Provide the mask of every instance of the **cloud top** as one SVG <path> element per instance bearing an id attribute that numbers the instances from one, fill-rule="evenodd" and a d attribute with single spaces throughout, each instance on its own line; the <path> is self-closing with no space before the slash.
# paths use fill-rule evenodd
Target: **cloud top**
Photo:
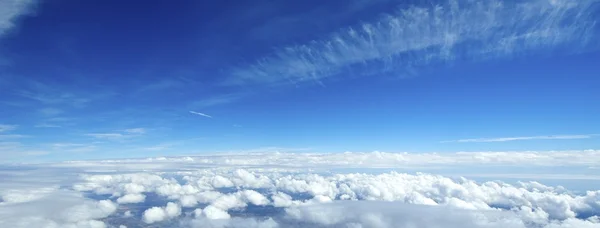
<path id="1" fill-rule="evenodd" d="M 538 136 L 515 137 L 488 138 L 482 138 L 464 139 L 454 140 L 442 141 L 439 143 L 453 143 L 451 142 L 460 143 L 468 143 L 472 142 L 476 143 L 485 142 L 507 142 L 512 141 L 535 140 L 554 140 L 577 139 L 588 139 L 597 136 L 597 134 L 588 134 L 586 135 L 560 135 Z"/>

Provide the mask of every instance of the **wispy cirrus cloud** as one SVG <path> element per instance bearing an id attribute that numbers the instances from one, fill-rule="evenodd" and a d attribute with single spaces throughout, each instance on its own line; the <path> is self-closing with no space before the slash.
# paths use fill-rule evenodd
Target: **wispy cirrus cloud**
<path id="1" fill-rule="evenodd" d="M 569 50 L 582 50 L 595 36 L 593 30 L 596 26 L 594 10 L 597 6 L 597 0 L 570 1 L 562 0 L 540 0 L 509 2 L 496 0 L 485 1 L 450 0 L 437 4 L 427 4 L 415 5 L 400 9 L 396 13 L 384 16 L 377 20 L 336 32 L 328 38 L 304 44 L 279 48 L 273 53 L 251 64 L 232 69 L 229 84 L 257 83 L 276 84 L 301 82 L 311 80 L 317 81 L 337 75 L 368 75 L 381 73 L 410 74 L 421 67 L 436 63 L 449 63 L 456 59 L 478 60 L 510 57 L 540 51 L 554 50 L 569 44 Z"/>
<path id="2" fill-rule="evenodd" d="M 41 123 L 43 124 L 38 124 L 33 127 L 40 128 L 58 128 L 62 127 L 59 125 L 51 124 Z"/>
<path id="3" fill-rule="evenodd" d="M 537 136 L 513 137 L 488 138 L 482 138 L 462 139 L 454 140 L 440 141 L 440 143 L 471 143 L 494 142 L 507 142 L 512 141 L 535 140 L 555 140 L 578 139 L 588 139 L 597 136 L 597 134 L 586 134 L 582 135 L 559 135 Z"/>
<path id="4" fill-rule="evenodd" d="M 19 126 L 15 125 L 10 125 L 4 124 L 0 124 L 0 132 L 5 132 L 14 130 Z"/>
<path id="5" fill-rule="evenodd" d="M 146 129 L 144 128 L 132 128 L 128 129 L 125 129 L 124 132 L 132 134 L 144 134 L 146 133 Z"/>
<path id="6" fill-rule="evenodd" d="M 142 128 L 129 128 L 131 129 L 127 129 L 120 131 L 116 132 L 102 133 L 89 133 L 84 135 L 86 136 L 93 137 L 98 139 L 116 141 L 122 141 L 124 140 L 133 138 L 138 137 L 145 134 L 146 133 L 146 129 Z"/>
<path id="7" fill-rule="evenodd" d="M 6 134 L 6 132 L 9 132 L 14 130 L 17 129 L 18 126 L 16 125 L 12 125 L 0 124 L 0 140 L 16 139 L 23 138 L 27 137 L 28 136 L 17 134 Z"/>
<path id="8" fill-rule="evenodd" d="M 211 116 L 203 113 L 192 111 L 188 111 L 192 114 L 193 114 L 209 118 L 214 118 Z"/>
<path id="9" fill-rule="evenodd" d="M 2 0 L 0 3 L 0 36 L 4 35 L 7 31 L 14 27 L 17 19 L 21 16 L 28 13 L 34 3 L 38 1 L 34 0 Z"/>

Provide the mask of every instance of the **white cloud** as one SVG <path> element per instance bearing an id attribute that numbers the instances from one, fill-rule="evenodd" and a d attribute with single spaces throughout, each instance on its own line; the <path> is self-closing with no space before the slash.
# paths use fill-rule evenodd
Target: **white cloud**
<path id="1" fill-rule="evenodd" d="M 78 166 L 76 161 L 72 166 L 35 165 L 22 170 L 0 169 L 0 176 L 4 180 L 0 185 L 0 227 L 37 227 L 41 224 L 54 224 L 58 227 L 83 226 L 93 224 L 117 227 L 126 219 L 133 226 L 157 225 L 178 224 L 184 227 L 403 227 L 441 227 L 513 227 L 536 228 L 596 227 L 600 225 L 600 191 L 586 185 L 588 191 L 574 192 L 564 187 L 546 185 L 536 182 L 520 182 L 513 184 L 498 181 L 478 182 L 464 178 L 451 178 L 439 175 L 390 172 L 364 173 L 343 173 L 318 168 L 348 162 L 364 162 L 375 159 L 369 166 L 391 160 L 393 154 L 381 153 L 314 154 L 279 154 L 254 155 L 215 155 L 185 159 L 176 158 L 148 159 L 146 163 L 130 163 L 140 167 L 139 172 L 124 168 L 122 174 L 108 163 L 121 167 L 126 160 L 112 160 Z M 118 206 L 110 201 L 88 200 L 78 193 L 110 195 L 118 204 L 153 195 L 152 202 L 162 199 L 167 201 L 166 206 L 148 208 L 143 204 Z M 243 158 L 260 165 L 239 165 L 235 160 Z M 184 213 L 181 206 L 198 208 L 192 213 Z M 207 166 L 186 166 L 191 163 L 202 162 Z M 150 164 L 172 163 L 172 166 L 150 166 Z M 588 154 L 578 151 L 589 158 L 594 159 Z M 286 166 L 286 161 L 296 166 Z M 538 159 L 529 157 L 530 162 Z"/>
<path id="2" fill-rule="evenodd" d="M 163 208 L 157 207 L 153 207 L 143 212 L 145 213 L 143 215 L 143 220 L 145 223 L 149 223 L 149 224 L 162 221 L 166 219 L 166 213 Z"/>
<path id="3" fill-rule="evenodd" d="M 169 219 L 180 216 L 181 214 L 181 207 L 177 204 L 170 202 L 169 201 L 165 207 L 153 207 L 145 211 L 144 212 L 143 217 L 143 221 L 146 223 L 150 224 L 163 221 Z"/>
<path id="4" fill-rule="evenodd" d="M 197 218 L 198 217 L 203 216 L 209 219 L 229 219 L 231 216 L 225 211 L 218 208 L 210 205 L 203 209 L 198 209 L 194 212 Z"/>
<path id="5" fill-rule="evenodd" d="M 0 134 L 0 140 L 15 139 L 25 138 L 28 136 L 17 134 Z"/>
<path id="6" fill-rule="evenodd" d="M 493 165 L 497 167 L 575 167 L 584 168 L 597 166 L 600 162 L 600 150 L 574 150 L 570 151 L 522 151 L 431 153 L 385 152 L 355 152 L 333 153 L 294 153 L 290 152 L 282 153 L 269 151 L 264 153 L 259 152 L 247 153 L 233 153 L 217 155 L 208 155 L 177 157 L 167 157 L 140 159 L 110 160 L 94 161 L 74 161 L 50 164 L 56 167 L 100 167 L 112 170 L 116 169 L 133 171 L 182 169 L 191 170 L 216 166 L 223 167 L 242 167 L 299 169 L 303 168 L 320 169 L 381 168 L 393 168 L 407 170 L 434 170 L 446 167 L 459 167 L 463 168 Z M 235 184 L 244 181 L 259 178 L 244 170 L 240 170 L 233 179 L 227 179 Z M 217 176 L 211 183 L 217 185 L 228 186 L 229 182 Z M 263 186 L 268 181 L 263 179 L 252 183 L 259 187 Z M 600 175 L 587 174 L 590 178 L 598 179 Z M 486 174 L 480 171 L 476 174 Z M 535 173 L 541 176 L 542 173 Z"/>
<path id="7" fill-rule="evenodd" d="M 15 228 L 37 227 L 106 227 L 105 223 L 99 220 L 111 215 L 117 210 L 116 204 L 108 200 L 95 201 L 83 198 L 81 195 L 74 192 L 57 189 L 53 191 L 48 191 L 39 196 L 8 202 L 4 202 L 0 203 L 0 227 L 17 227 Z"/>
<path id="8" fill-rule="evenodd" d="M 570 1 L 562 0 L 553 1 L 539 0 L 510 2 L 497 0 L 483 1 L 450 0 L 432 5 L 426 2 L 409 4 L 395 13 L 384 16 L 370 23 L 366 23 L 336 32 L 328 38 L 314 41 L 301 45 L 283 47 L 253 64 L 233 69 L 231 83 L 255 82 L 273 84 L 300 82 L 310 80 L 318 81 L 336 75 L 371 75 L 379 73 L 392 73 L 399 76 L 409 75 L 420 68 L 433 63 L 446 63 L 458 59 L 478 61 L 488 59 L 510 57 L 514 55 L 549 50 L 567 45 L 575 51 L 585 46 L 593 38 L 595 0 Z"/>
<path id="9" fill-rule="evenodd" d="M 125 129 L 124 132 L 132 134 L 144 134 L 146 133 L 146 129 L 142 128 L 133 128 L 129 129 Z"/>
<path id="10" fill-rule="evenodd" d="M 146 133 L 146 129 L 142 128 L 130 128 L 132 129 L 127 129 L 120 131 L 124 133 L 111 132 L 113 133 L 94 133 L 84 134 L 87 136 L 93 137 L 98 139 L 109 140 L 120 141 L 133 138 L 138 137 Z"/>
<path id="11" fill-rule="evenodd" d="M 188 111 L 192 114 L 193 114 L 209 118 L 214 118 L 211 116 L 203 113 L 192 111 Z"/>
<path id="12" fill-rule="evenodd" d="M 48 124 L 42 123 L 44 124 L 39 124 L 34 126 L 34 127 L 39 128 L 59 128 L 62 126 L 53 124 Z"/>
<path id="13" fill-rule="evenodd" d="M 544 140 L 579 139 L 588 139 L 597 136 L 597 134 L 588 134 L 586 135 L 560 135 L 538 136 L 516 137 L 489 138 L 483 138 L 465 139 L 442 141 L 440 143 L 450 143 L 454 142 L 458 143 L 479 142 L 505 142 L 510 141 L 533 140 Z"/>
<path id="14" fill-rule="evenodd" d="M 129 135 L 118 133 L 89 133 L 84 135 L 92 137 L 99 139 L 114 140 L 120 140 L 132 137 Z"/>
<path id="15" fill-rule="evenodd" d="M 0 132 L 6 132 L 14 130 L 19 126 L 15 125 L 12 125 L 0 124 Z"/>
<path id="16" fill-rule="evenodd" d="M 18 17 L 28 13 L 35 0 L 4 0 L 0 2 L 0 36 L 4 35 L 7 31 L 14 27 Z"/>
<path id="17" fill-rule="evenodd" d="M 146 196 L 142 194 L 128 194 L 118 198 L 116 201 L 120 204 L 137 203 L 141 203 L 145 201 Z"/>
<path id="18" fill-rule="evenodd" d="M 172 199 L 181 199 L 191 196 L 198 201 L 202 196 L 213 195 L 204 198 L 203 203 L 209 204 L 205 208 L 195 210 L 195 223 L 205 223 L 204 219 L 236 219 L 229 212 L 244 210 L 248 205 L 284 207 L 290 220 L 274 217 L 276 223 L 335 226 L 348 225 L 362 227 L 396 227 L 392 224 L 413 224 L 417 227 L 435 227 L 443 224 L 449 227 L 567 227 L 571 224 L 579 223 L 593 227 L 599 225 L 593 216 L 600 215 L 600 191 L 590 191 L 578 194 L 573 193 L 562 187 L 547 186 L 536 182 L 524 182 L 513 185 L 496 181 L 480 183 L 463 178 L 449 178 L 437 175 L 421 174 L 414 175 L 394 172 L 379 174 L 336 174 L 324 175 L 300 173 L 296 174 L 284 174 L 267 170 L 263 171 L 229 170 L 220 168 L 162 174 L 170 177 L 179 175 L 184 182 L 177 183 L 157 175 L 139 174 L 93 175 L 85 177 L 88 186 L 92 186 L 95 192 L 106 194 L 115 193 L 120 194 L 126 190 L 122 186 L 135 182 L 143 186 L 139 188 Z M 180 205 L 170 202 L 164 207 L 156 207 L 144 211 L 144 223 L 154 223 L 181 216 Z M 211 182 L 217 176 L 231 180 L 237 190 L 231 193 L 218 193 L 219 189 L 213 188 Z M 423 214 L 427 214 L 429 219 L 421 219 Z M 383 202 L 397 202 L 392 204 Z"/>

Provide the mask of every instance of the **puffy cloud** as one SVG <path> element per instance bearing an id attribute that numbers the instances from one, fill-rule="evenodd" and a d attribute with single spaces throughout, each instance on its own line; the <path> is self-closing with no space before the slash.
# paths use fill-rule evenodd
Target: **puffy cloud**
<path id="1" fill-rule="evenodd" d="M 226 211 L 211 205 L 210 205 L 205 208 L 201 210 L 199 209 L 198 209 L 194 212 L 196 217 L 204 216 L 205 217 L 209 219 L 228 219 L 231 217 Z"/>
<path id="2" fill-rule="evenodd" d="M 454 208 L 417 205 L 411 205 L 400 203 L 381 202 L 373 201 L 340 201 L 335 203 L 293 207 L 286 209 L 286 213 L 288 217 L 299 222 L 308 223 L 308 226 L 347 227 L 375 227 L 379 228 L 390 227 L 429 227 L 468 228 L 483 227 L 490 228 L 494 227 L 499 228 L 509 227 L 514 228 L 525 227 L 523 222 L 509 213 L 503 213 L 496 211 L 478 211 L 458 210 Z"/>
<path id="3" fill-rule="evenodd" d="M 259 193 L 253 190 L 245 190 L 241 192 L 241 194 L 245 201 L 255 205 L 263 206 L 269 204 L 270 202 L 266 197 Z"/>
<path id="4" fill-rule="evenodd" d="M 181 214 L 181 209 L 180 205 L 176 204 L 177 203 L 168 202 L 166 206 L 164 207 L 153 207 L 146 210 L 143 214 L 143 220 L 145 223 L 152 224 L 150 223 L 160 222 L 169 219 L 180 216 Z"/>
<path id="5" fill-rule="evenodd" d="M 109 216 L 117 211 L 117 205 L 109 200 L 105 200 L 95 201 L 84 198 L 79 193 L 62 190 L 57 190 L 34 199 L 30 198 L 26 201 L 16 201 L 0 203 L 0 227 L 83 227 L 106 227 L 106 224 L 99 220 Z"/>
<path id="6" fill-rule="evenodd" d="M 166 213 L 164 209 L 159 207 L 152 207 L 152 208 L 145 210 L 143 216 L 143 220 L 145 223 L 149 223 L 149 224 L 162 221 L 166 219 Z"/>
<path id="7" fill-rule="evenodd" d="M 121 204 L 134 203 L 140 203 L 145 201 L 146 196 L 142 194 L 127 194 L 117 199 L 117 203 Z"/>
<path id="8" fill-rule="evenodd" d="M 217 168 L 192 168 L 184 166 L 177 170 L 93 174 L 84 170 L 97 170 L 110 163 L 118 164 L 122 161 L 105 162 L 95 166 L 63 168 L 39 167 L 40 171 L 27 171 L 23 178 L 32 184 L 23 185 L 19 182 L 2 182 L 0 193 L 0 227 L 38 227 L 42 224 L 53 224 L 57 227 L 88 227 L 102 224 L 108 227 L 123 225 L 141 227 L 160 222 L 160 226 L 176 224 L 185 227 L 303 227 L 310 226 L 357 227 L 396 227 L 389 224 L 403 224 L 407 227 L 433 227 L 437 224 L 463 224 L 467 227 L 524 227 L 528 228 L 593 227 L 600 225 L 600 191 L 573 192 L 566 188 L 549 186 L 536 182 L 518 182 L 511 184 L 498 181 L 477 182 L 469 179 L 419 173 L 415 174 L 393 172 L 361 173 L 311 172 L 306 170 L 262 167 L 235 168 L 226 166 Z M 333 159 L 339 155 L 314 155 L 300 155 L 294 159 L 309 161 L 323 165 L 322 160 Z M 397 155 L 385 153 L 366 154 L 351 153 L 347 160 L 361 160 L 365 158 L 387 158 Z M 424 213 L 433 218 L 432 222 L 420 221 L 415 214 Z M 268 161 L 269 157 L 284 161 L 288 155 L 260 155 Z M 147 164 L 168 163 L 183 164 L 166 159 L 154 160 Z M 101 201 L 88 199 L 82 196 L 95 195 L 94 199 L 109 198 Z M 218 164 L 222 156 L 214 156 L 214 164 Z M 143 201 L 148 203 L 132 205 L 126 204 Z M 232 155 L 229 162 L 239 159 Z M 388 209 L 402 214 L 387 213 Z M 406 223 L 396 223 L 400 217 Z M 194 163 L 203 160 L 194 158 Z M 20 180 L 12 177 L 6 180 Z M 49 177 L 62 177 L 55 180 Z"/>

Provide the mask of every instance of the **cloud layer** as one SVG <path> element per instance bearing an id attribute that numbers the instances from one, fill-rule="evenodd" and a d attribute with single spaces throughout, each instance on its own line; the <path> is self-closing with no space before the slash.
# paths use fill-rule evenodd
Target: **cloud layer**
<path id="1" fill-rule="evenodd" d="M 318 81 L 342 73 L 353 75 L 367 75 L 381 73 L 393 73 L 398 76 L 407 76 L 422 67 L 438 63 L 447 63 L 457 60 L 478 60 L 509 57 L 517 55 L 553 50 L 569 45 L 569 50 L 579 51 L 594 37 L 593 30 L 596 26 L 594 16 L 595 0 L 572 1 L 564 0 L 536 0 L 511 2 L 494 0 L 486 1 L 450 0 L 439 2 L 426 2 L 398 9 L 395 13 L 386 15 L 375 21 L 339 31 L 327 38 L 300 45 L 279 48 L 276 52 L 253 63 L 233 70 L 232 83 L 242 83 L 253 82 L 274 84 L 312 80 Z"/>
<path id="2" fill-rule="evenodd" d="M 392 171 L 382 171 L 371 173 L 335 172 L 341 165 L 351 167 L 352 163 L 373 168 L 392 166 L 401 157 L 418 157 L 413 155 L 374 152 L 369 153 L 321 154 L 256 154 L 205 156 L 127 160 L 111 160 L 92 162 L 72 162 L 14 167 L 0 167 L 0 177 L 5 181 L 0 184 L 0 226 L 5 227 L 49 227 L 323 227 L 513 227 L 521 228 L 600 227 L 600 191 L 587 186 L 586 191 L 572 191 L 562 186 L 550 186 L 535 182 L 521 182 L 509 183 L 498 181 L 479 182 L 465 178 L 421 173 L 411 174 Z M 577 154 L 588 158 L 587 163 L 599 164 L 592 155 L 598 151 L 579 151 L 575 152 L 536 152 L 539 158 L 531 158 L 532 152 L 524 153 L 528 161 L 540 161 L 539 165 L 560 167 L 559 163 L 547 162 L 559 158 L 572 164 L 583 164 L 583 159 L 564 158 Z M 474 153 L 454 161 L 463 166 L 472 160 Z M 449 158 L 435 157 L 431 154 L 422 156 L 422 161 L 436 159 L 449 162 Z M 493 168 L 491 164 L 506 162 L 494 157 L 486 167 Z M 476 153 L 480 157 L 496 156 L 492 153 Z"/>
<path id="3" fill-rule="evenodd" d="M 479 142 L 506 142 L 511 141 L 534 140 L 549 140 L 572 139 L 588 139 L 597 136 L 596 134 L 589 134 L 585 135 L 560 135 L 538 136 L 515 137 L 490 138 L 484 138 L 464 139 L 444 141 L 441 141 L 441 143 L 447 143 L 454 142 L 458 143 Z"/>
<path id="4" fill-rule="evenodd" d="M 215 155 L 170 157 L 162 157 L 139 159 L 105 160 L 93 161 L 73 161 L 51 164 L 56 167 L 102 168 L 109 170 L 117 169 L 134 171 L 145 170 L 167 170 L 171 169 L 186 170 L 194 170 L 199 168 L 222 167 L 256 167 L 285 168 L 289 169 L 298 168 L 322 169 L 349 168 L 395 168 L 418 169 L 434 169 L 442 167 L 503 166 L 520 167 L 575 167 L 586 168 L 600 164 L 600 150 L 574 150 L 570 151 L 518 151 L 484 152 L 429 153 L 403 153 L 377 152 L 311 153 L 263 153 L 259 152 Z"/>

